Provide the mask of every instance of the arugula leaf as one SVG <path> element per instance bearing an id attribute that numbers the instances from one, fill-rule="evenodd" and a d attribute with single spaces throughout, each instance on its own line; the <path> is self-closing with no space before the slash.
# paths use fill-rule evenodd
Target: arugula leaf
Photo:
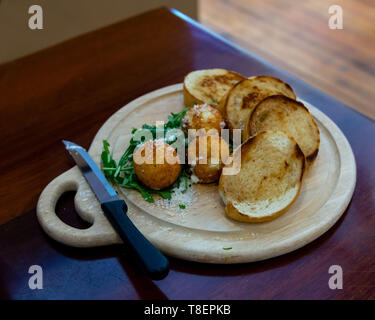
<path id="1" fill-rule="evenodd" d="M 113 159 L 109 150 L 109 148 L 110 144 L 105 140 L 103 140 L 103 151 L 101 155 L 101 156 L 103 167 L 109 168 L 113 168 L 115 170 L 105 170 L 104 173 L 107 178 L 111 178 L 117 167 L 116 161 Z"/>
<path id="2" fill-rule="evenodd" d="M 233 142 L 232 140 L 229 140 L 228 144 L 230 153 L 233 153 L 234 149 Z"/>
<path id="3" fill-rule="evenodd" d="M 153 203 L 154 201 L 154 200 L 150 192 L 145 188 L 138 183 L 133 181 L 129 183 L 128 182 L 125 186 L 124 184 L 123 187 L 128 188 L 130 188 L 138 190 L 141 194 L 144 199 L 148 202 Z"/>
<path id="4" fill-rule="evenodd" d="M 172 113 L 168 117 L 168 121 L 164 126 L 167 131 L 167 129 L 180 128 L 181 126 L 182 118 L 184 117 L 189 108 L 185 108 L 182 112 L 176 114 Z"/>
<path id="5" fill-rule="evenodd" d="M 157 193 L 158 194 L 165 199 L 170 200 L 172 198 L 172 194 L 170 190 L 163 190 L 157 191 L 155 192 L 155 190 L 153 190 L 153 192 Z"/>
<path id="6" fill-rule="evenodd" d="M 138 179 L 135 173 L 133 163 L 133 154 L 136 147 L 145 141 L 145 136 L 139 141 L 134 140 L 134 135 L 138 130 L 137 128 L 133 128 L 131 132 L 133 135 L 129 142 L 129 146 L 119 160 L 118 165 L 112 157 L 109 149 L 110 145 L 106 140 L 103 140 L 103 150 L 101 155 L 102 165 L 102 170 L 107 178 L 114 183 L 115 183 L 124 188 L 130 189 L 134 189 L 140 192 L 144 200 L 152 203 L 154 200 L 152 194 L 159 194 L 162 198 L 170 200 L 172 197 L 172 190 L 176 184 L 184 183 L 184 192 L 188 189 L 189 185 L 187 169 L 187 165 L 183 165 L 182 168 L 181 173 L 176 183 L 172 186 L 163 190 L 153 190 L 143 185 Z M 168 115 L 168 122 L 164 124 L 164 128 L 156 128 L 156 126 L 151 126 L 147 124 L 142 125 L 142 129 L 151 130 L 153 140 L 156 140 L 157 133 L 162 132 L 161 136 L 165 137 L 167 131 L 181 127 L 182 118 L 188 110 L 188 108 L 186 108 L 179 113 Z M 169 143 L 173 143 L 176 139 L 172 134 Z"/>

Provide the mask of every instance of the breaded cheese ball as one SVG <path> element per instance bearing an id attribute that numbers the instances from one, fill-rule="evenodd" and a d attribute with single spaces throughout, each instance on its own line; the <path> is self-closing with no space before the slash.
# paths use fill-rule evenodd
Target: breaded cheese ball
<path id="1" fill-rule="evenodd" d="M 193 173 L 192 180 L 195 183 L 211 183 L 216 181 L 219 179 L 224 163 L 229 155 L 229 147 L 225 140 L 216 135 L 210 135 L 206 136 L 199 136 L 190 142 L 188 149 L 188 162 Z"/>
<path id="2" fill-rule="evenodd" d="M 220 134 L 221 129 L 225 127 L 225 123 L 222 115 L 219 110 L 213 107 L 206 104 L 201 105 L 196 105 L 189 109 L 186 113 L 182 120 L 181 126 L 183 131 L 188 132 L 189 129 L 197 129 L 197 135 L 201 135 L 206 134 L 211 129 L 215 129 L 217 132 L 217 134 Z M 211 135 L 215 133 L 212 132 L 207 134 Z"/>
<path id="3" fill-rule="evenodd" d="M 180 160 L 176 151 L 173 147 L 161 140 L 154 140 L 152 141 L 148 141 L 137 147 L 133 156 L 134 170 L 139 180 L 146 186 L 155 190 L 160 190 L 170 186 L 178 179 L 181 169 Z"/>

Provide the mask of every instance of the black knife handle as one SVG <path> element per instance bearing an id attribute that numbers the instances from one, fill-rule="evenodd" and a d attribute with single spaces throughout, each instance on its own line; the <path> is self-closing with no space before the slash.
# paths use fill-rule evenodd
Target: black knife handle
<path id="1" fill-rule="evenodd" d="M 169 272 L 169 263 L 166 257 L 144 237 L 134 225 L 127 215 L 126 216 L 127 208 L 126 203 L 122 200 L 115 200 L 103 203 L 102 203 L 101 207 L 113 227 L 119 235 L 125 244 L 130 246 L 144 268 L 146 273 L 154 280 L 159 280 L 164 278 Z"/>

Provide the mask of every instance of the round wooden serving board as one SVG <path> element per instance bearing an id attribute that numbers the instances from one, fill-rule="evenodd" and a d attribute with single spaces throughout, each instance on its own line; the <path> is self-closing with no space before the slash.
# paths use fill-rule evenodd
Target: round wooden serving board
<path id="1" fill-rule="evenodd" d="M 345 210 L 352 196 L 356 180 L 356 168 L 354 156 L 348 141 L 338 127 L 326 116 L 316 108 L 303 101 L 314 117 L 320 129 L 321 141 L 319 154 L 313 166 L 304 178 L 302 190 L 297 200 L 286 213 L 273 221 L 255 224 L 237 222 L 225 217 L 224 206 L 218 194 L 216 185 L 193 185 L 195 198 L 192 204 L 184 210 L 178 209 L 166 209 L 143 200 L 138 192 L 116 187 L 119 196 L 127 202 L 129 209 L 128 215 L 140 231 L 157 247 L 167 255 L 194 261 L 210 263 L 241 263 L 257 261 L 281 255 L 299 248 L 314 240 L 328 230 L 340 217 Z M 37 208 L 38 220 L 47 234 L 59 242 L 76 247 L 91 247 L 122 243 L 105 217 L 96 198 L 77 167 L 74 167 L 52 181 L 41 194 Z M 111 145 L 114 158 L 118 160 L 128 145 L 132 128 L 140 128 L 144 123 L 155 124 L 155 120 L 166 120 L 170 112 L 179 112 L 184 108 L 182 89 L 182 84 L 176 84 L 147 94 L 133 101 L 114 114 L 102 127 L 97 134 L 88 152 L 99 165 L 102 148 L 102 140 L 107 139 Z M 79 216 L 93 224 L 89 229 L 77 229 L 63 223 L 55 214 L 55 205 L 61 194 L 76 189 L 75 206 Z"/>

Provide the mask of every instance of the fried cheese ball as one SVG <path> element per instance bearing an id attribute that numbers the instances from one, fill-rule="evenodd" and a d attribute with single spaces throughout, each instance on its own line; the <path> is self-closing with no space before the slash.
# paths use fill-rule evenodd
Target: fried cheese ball
<path id="1" fill-rule="evenodd" d="M 190 142 L 188 149 L 188 162 L 193 172 L 192 179 L 193 183 L 211 183 L 217 181 L 219 178 L 224 164 L 229 155 L 229 147 L 225 140 L 216 135 L 210 135 L 206 136 L 199 136 Z"/>
<path id="2" fill-rule="evenodd" d="M 220 134 L 221 129 L 225 127 L 225 123 L 222 115 L 219 110 L 206 104 L 202 105 L 196 105 L 189 109 L 186 113 L 182 120 L 181 126 L 183 131 L 188 132 L 189 129 L 196 129 L 197 133 L 195 136 L 206 134 L 212 135 L 216 133 L 207 131 L 214 129 L 218 132 L 215 134 Z"/>
<path id="3" fill-rule="evenodd" d="M 152 141 L 148 141 L 141 145 L 135 150 L 133 158 L 134 170 L 139 180 L 146 186 L 155 190 L 160 190 L 170 186 L 178 179 L 181 169 L 180 160 L 176 151 L 173 147 L 161 140 L 154 140 Z"/>

